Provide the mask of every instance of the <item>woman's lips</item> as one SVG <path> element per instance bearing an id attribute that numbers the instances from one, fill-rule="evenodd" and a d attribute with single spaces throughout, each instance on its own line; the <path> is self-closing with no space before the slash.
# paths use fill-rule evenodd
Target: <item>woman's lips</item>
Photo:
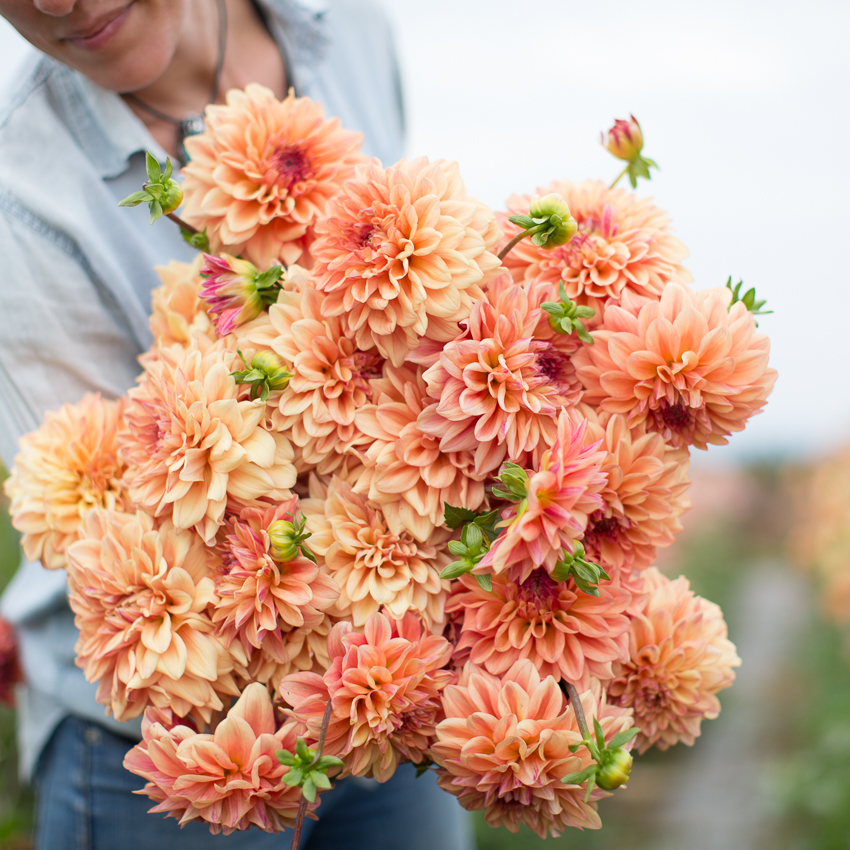
<path id="1" fill-rule="evenodd" d="M 75 35 L 68 36 L 64 39 L 74 45 L 90 51 L 99 50 L 113 40 L 125 23 L 133 3 L 132 2 L 124 7 L 106 16 Z"/>

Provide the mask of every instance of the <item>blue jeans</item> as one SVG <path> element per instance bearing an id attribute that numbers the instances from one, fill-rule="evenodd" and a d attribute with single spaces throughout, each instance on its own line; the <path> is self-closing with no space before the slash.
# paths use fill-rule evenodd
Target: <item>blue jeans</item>
<path id="1" fill-rule="evenodd" d="M 68 716 L 57 729 L 40 758 L 36 778 L 36 850 L 215 850 L 289 850 L 291 831 L 276 836 L 253 828 L 228 836 L 210 834 L 208 828 L 196 820 L 179 829 L 176 819 L 146 813 L 153 803 L 145 796 L 131 794 L 144 785 L 144 780 L 122 768 L 123 758 L 134 742 L 87 720 Z M 474 846 L 468 816 L 453 797 L 440 790 L 431 771 L 417 779 L 411 765 L 403 765 L 391 780 L 381 785 L 372 780 L 346 779 L 322 797 L 318 821 L 306 820 L 301 845 L 304 850 L 471 850 Z"/>

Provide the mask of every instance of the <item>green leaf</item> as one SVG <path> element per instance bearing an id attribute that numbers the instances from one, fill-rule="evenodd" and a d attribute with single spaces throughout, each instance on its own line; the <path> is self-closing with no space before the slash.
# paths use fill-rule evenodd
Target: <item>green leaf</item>
<path id="1" fill-rule="evenodd" d="M 490 574 L 476 574 L 475 577 L 480 587 L 484 590 L 488 592 L 492 592 L 492 580 Z"/>
<path id="2" fill-rule="evenodd" d="M 163 175 L 163 183 L 165 183 L 171 179 L 173 171 L 172 164 L 169 156 L 166 160 L 166 167 L 165 171 Z"/>
<path id="3" fill-rule="evenodd" d="M 317 790 L 311 774 L 304 782 L 302 786 L 302 792 L 304 797 L 310 802 L 315 802 Z"/>
<path id="4" fill-rule="evenodd" d="M 470 572 L 472 568 L 468 562 L 458 560 L 460 561 L 455 561 L 446 566 L 440 573 L 440 578 L 446 580 L 452 580 Z"/>
<path id="5" fill-rule="evenodd" d="M 613 737 L 608 745 L 610 749 L 621 747 L 633 739 L 640 731 L 637 727 L 632 728 L 618 733 Z"/>
<path id="6" fill-rule="evenodd" d="M 633 161 L 632 166 L 636 177 L 642 177 L 648 180 L 651 178 L 647 163 L 643 159 L 639 158 Z"/>
<path id="7" fill-rule="evenodd" d="M 146 170 L 148 178 L 151 183 L 156 183 L 161 181 L 162 173 L 159 164 L 155 157 L 148 151 L 146 151 Z"/>
<path id="8" fill-rule="evenodd" d="M 132 194 L 120 201 L 118 205 L 122 207 L 134 207 L 144 203 L 148 203 L 154 199 L 147 190 L 141 190 Z"/>
<path id="9" fill-rule="evenodd" d="M 477 515 L 474 511 L 468 509 L 452 506 L 444 502 L 444 522 L 449 529 L 454 530 L 468 522 L 474 521 Z"/>
<path id="10" fill-rule="evenodd" d="M 499 533 L 495 526 L 499 519 L 499 513 L 496 509 L 489 512 L 478 515 L 475 520 L 475 524 L 481 529 L 491 542 L 497 538 Z"/>
<path id="11" fill-rule="evenodd" d="M 564 776 L 561 780 L 562 783 L 567 784 L 581 785 L 593 774 L 597 771 L 598 766 L 592 763 L 581 771 Z"/>
<path id="12" fill-rule="evenodd" d="M 282 268 L 280 265 L 276 265 L 256 277 L 255 284 L 258 290 L 271 288 L 279 281 L 282 275 Z"/>
<path id="13" fill-rule="evenodd" d="M 594 345 L 594 339 L 581 322 L 575 322 L 575 328 L 577 337 L 583 342 L 590 345 Z"/>
<path id="14" fill-rule="evenodd" d="M 594 717 L 594 730 L 596 735 L 597 743 L 600 749 L 604 749 L 605 745 L 604 732 L 601 725 L 596 717 Z"/>

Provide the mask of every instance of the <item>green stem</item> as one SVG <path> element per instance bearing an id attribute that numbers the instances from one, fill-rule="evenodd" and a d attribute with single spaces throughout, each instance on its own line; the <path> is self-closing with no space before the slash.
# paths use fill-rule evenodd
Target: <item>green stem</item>
<path id="1" fill-rule="evenodd" d="M 620 179 L 626 175 L 628 171 L 630 166 L 628 164 L 621 173 L 617 177 L 612 183 L 609 187 L 609 189 L 613 189 L 620 180 Z"/>
<path id="2" fill-rule="evenodd" d="M 315 766 L 321 757 L 327 733 L 332 707 L 332 702 L 329 696 L 324 714 L 316 751 L 314 757 L 309 766 L 304 770 L 307 774 L 311 768 Z M 300 841 L 308 806 L 308 800 L 304 797 L 302 792 L 302 795 L 297 813 L 291 841 L 291 850 L 299 850 Z"/>
<path id="3" fill-rule="evenodd" d="M 542 230 L 546 224 L 544 223 L 520 232 L 506 245 L 498 255 L 498 259 L 502 261 L 518 243 L 528 236 L 532 235 Z"/>
<path id="4" fill-rule="evenodd" d="M 577 719 L 580 731 L 584 740 L 593 742 L 590 730 L 587 723 L 578 693 L 573 684 L 563 679 L 561 683 L 567 692 L 568 697 Z"/>
<path id="5" fill-rule="evenodd" d="M 174 213 L 165 214 L 166 217 L 178 225 L 182 230 L 187 231 L 191 236 L 200 232 L 197 229 L 188 224 Z"/>

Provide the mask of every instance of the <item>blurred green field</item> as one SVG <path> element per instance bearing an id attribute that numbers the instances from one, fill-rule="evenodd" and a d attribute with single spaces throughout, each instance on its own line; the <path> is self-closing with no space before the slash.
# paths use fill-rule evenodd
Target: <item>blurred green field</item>
<path id="1" fill-rule="evenodd" d="M 785 564 L 783 547 L 791 516 L 781 468 L 767 465 L 730 473 L 728 480 L 720 472 L 696 478 L 692 496 L 697 507 L 685 519 L 685 531 L 673 549 L 665 552 L 660 567 L 670 575 L 686 574 L 696 592 L 721 604 L 728 617 L 731 640 L 746 643 L 751 629 L 745 595 L 759 595 L 759 580 L 775 577 L 799 589 L 800 616 L 789 651 L 782 653 L 780 668 L 756 691 L 753 682 L 760 676 L 758 654 L 744 660 L 736 687 L 720 695 L 725 709 L 718 720 L 704 723 L 704 733 L 693 749 L 681 746 L 664 753 L 652 751 L 636 761 L 630 785 L 599 805 L 604 825 L 602 831 L 573 832 L 543 842 L 524 827 L 517 835 L 487 826 L 479 815 L 475 819 L 478 850 L 558 850 L 690 850 L 694 847 L 752 850 L 832 850 L 850 847 L 850 646 L 838 629 L 816 616 L 814 594 L 808 578 L 794 575 Z M 699 806 L 692 810 L 684 803 L 689 785 L 716 772 L 730 742 L 739 766 L 757 760 L 749 786 L 744 786 L 742 805 L 748 818 L 754 805 L 759 811 L 741 826 L 740 841 L 713 843 L 711 828 L 725 825 L 734 831 L 734 812 L 717 810 L 702 831 Z M 16 780 L 13 712 L 0 706 L 0 849 L 21 850 L 29 846 L 32 797 Z M 17 540 L 4 512 L 0 520 L 0 587 L 5 586 L 17 563 Z M 730 765 L 728 780 L 734 781 L 736 768 Z"/>

